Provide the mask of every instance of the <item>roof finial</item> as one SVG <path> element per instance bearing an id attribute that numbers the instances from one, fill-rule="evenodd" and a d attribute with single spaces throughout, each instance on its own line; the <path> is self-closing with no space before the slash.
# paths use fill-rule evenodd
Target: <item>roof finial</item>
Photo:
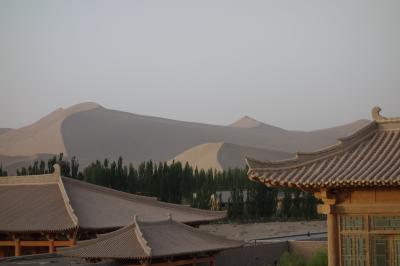
<path id="1" fill-rule="evenodd" d="M 171 220 L 172 220 L 172 214 L 170 213 L 168 213 L 168 219 Z"/>
<path id="2" fill-rule="evenodd" d="M 61 173 L 60 165 L 58 164 L 54 164 L 53 167 L 54 170 L 53 175 L 57 177 L 60 177 Z"/>
<path id="3" fill-rule="evenodd" d="M 380 115 L 381 108 L 377 106 L 375 106 L 374 108 L 373 106 L 372 113 L 372 118 L 376 121 L 382 120 L 386 119 L 384 117 Z"/>

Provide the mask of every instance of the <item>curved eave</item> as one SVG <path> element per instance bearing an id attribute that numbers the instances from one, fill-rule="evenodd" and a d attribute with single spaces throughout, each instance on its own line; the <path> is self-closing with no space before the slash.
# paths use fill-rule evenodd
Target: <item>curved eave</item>
<path id="1" fill-rule="evenodd" d="M 247 157 L 245 159 L 250 171 L 255 170 L 269 171 L 270 170 L 279 170 L 298 167 L 307 164 L 311 163 L 317 160 L 323 160 L 335 155 L 336 154 L 350 149 L 361 142 L 369 138 L 376 132 L 377 126 L 377 122 L 373 121 L 349 136 L 338 139 L 337 143 L 324 149 L 318 151 L 312 152 L 297 152 L 294 158 L 286 159 L 278 161 L 262 161 L 255 159 Z"/>
<path id="2" fill-rule="evenodd" d="M 269 187 L 279 187 L 298 188 L 302 190 L 311 192 L 318 191 L 325 189 L 330 189 L 353 188 L 370 188 L 375 187 L 396 188 L 400 187 L 400 179 L 390 180 L 342 180 L 338 181 L 318 182 L 301 182 L 279 181 L 274 179 L 267 176 L 260 176 L 252 170 L 250 170 L 248 176 L 250 180 L 262 183 Z"/>
<path id="3" fill-rule="evenodd" d="M 35 229 L 23 229 L 25 228 L 17 229 L 4 229 L 0 230 L 0 233 L 59 233 L 72 232 L 78 229 L 78 226 L 71 226 L 73 227 L 69 227 L 58 229 L 50 229 L 46 228 L 40 229 L 41 228 Z"/>

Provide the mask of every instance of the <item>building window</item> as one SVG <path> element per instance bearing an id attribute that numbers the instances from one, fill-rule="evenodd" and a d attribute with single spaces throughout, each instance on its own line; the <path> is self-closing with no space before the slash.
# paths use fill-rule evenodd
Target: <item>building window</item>
<path id="1" fill-rule="evenodd" d="M 396 263 L 395 264 L 396 266 L 400 266 L 400 236 L 397 236 L 395 239 L 395 259 Z"/>
<path id="2" fill-rule="evenodd" d="M 346 231 L 364 230 L 364 217 L 362 216 L 341 216 L 341 230 Z"/>
<path id="3" fill-rule="evenodd" d="M 387 266 L 389 261 L 388 239 L 385 237 L 374 237 L 373 242 L 373 250 L 374 266 Z"/>
<path id="4" fill-rule="evenodd" d="M 374 230 L 400 230 L 400 216 L 372 216 L 371 219 L 371 229 Z"/>
<path id="5" fill-rule="evenodd" d="M 343 266 L 366 266 L 367 264 L 366 256 L 367 252 L 366 247 L 366 239 L 364 236 L 360 235 L 346 235 L 342 236 L 342 254 Z"/>
<path id="6" fill-rule="evenodd" d="M 378 215 L 341 215 L 339 218 L 340 240 L 341 262 L 341 266 L 400 266 L 400 216 L 388 215 L 390 216 Z"/>

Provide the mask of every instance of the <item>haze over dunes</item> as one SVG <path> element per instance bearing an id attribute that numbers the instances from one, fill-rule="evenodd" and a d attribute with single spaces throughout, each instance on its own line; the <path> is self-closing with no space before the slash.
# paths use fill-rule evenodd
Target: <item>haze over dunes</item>
<path id="1" fill-rule="evenodd" d="M 81 166 L 85 166 L 91 162 L 106 158 L 114 160 L 122 156 L 126 162 L 137 164 L 145 160 L 162 161 L 168 161 L 173 159 L 193 164 L 203 168 L 225 169 L 231 167 L 244 167 L 244 155 L 269 160 L 274 160 L 287 158 L 297 151 L 312 151 L 335 143 L 337 138 L 348 135 L 367 123 L 367 120 L 361 120 L 342 126 L 309 132 L 299 131 L 290 131 L 266 124 L 246 116 L 231 125 L 223 126 L 195 123 L 141 115 L 106 109 L 94 103 L 83 103 L 64 109 L 58 109 L 31 125 L 17 129 L 7 131 L 0 135 L 0 163 L 7 167 L 14 164 L 22 165 L 24 161 L 62 152 L 70 157 L 75 155 L 80 160 Z"/>

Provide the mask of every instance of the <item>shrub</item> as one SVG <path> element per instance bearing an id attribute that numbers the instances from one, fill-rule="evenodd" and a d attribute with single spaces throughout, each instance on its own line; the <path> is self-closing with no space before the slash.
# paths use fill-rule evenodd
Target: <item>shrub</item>
<path id="1" fill-rule="evenodd" d="M 294 253 L 284 252 L 286 253 L 283 253 L 279 260 L 279 266 L 304 266 L 306 265 L 303 258 L 298 255 Z"/>
<path id="2" fill-rule="evenodd" d="M 313 255 L 309 261 L 307 265 L 308 266 L 327 266 L 328 264 L 328 260 L 327 251 L 325 250 L 320 250 L 313 254 Z"/>

